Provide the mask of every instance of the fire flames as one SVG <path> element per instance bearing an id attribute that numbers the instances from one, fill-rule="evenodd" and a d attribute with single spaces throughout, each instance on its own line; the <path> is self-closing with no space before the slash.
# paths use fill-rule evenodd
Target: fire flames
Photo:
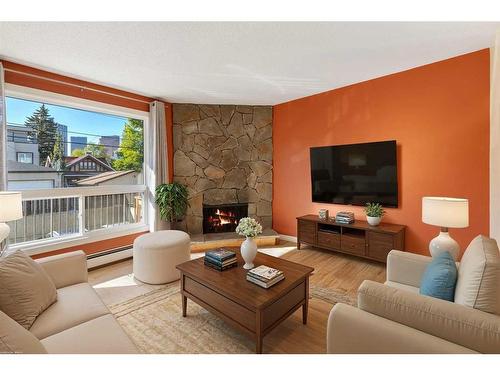
<path id="1" fill-rule="evenodd" d="M 234 212 L 229 211 L 225 211 L 218 209 L 217 208 L 214 215 L 209 217 L 208 220 L 214 227 L 230 224 L 237 224 L 237 219 Z"/>

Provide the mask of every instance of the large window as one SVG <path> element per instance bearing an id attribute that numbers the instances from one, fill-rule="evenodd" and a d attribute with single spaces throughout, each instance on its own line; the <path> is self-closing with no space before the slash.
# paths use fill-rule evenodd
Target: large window
<path id="1" fill-rule="evenodd" d="M 43 242 L 70 236 L 84 236 L 103 231 L 121 230 L 144 223 L 144 139 L 145 119 L 103 111 L 85 109 L 47 101 L 8 96 L 6 100 L 8 190 L 23 190 L 23 219 L 9 223 L 11 230 L 9 241 L 11 245 Z"/>

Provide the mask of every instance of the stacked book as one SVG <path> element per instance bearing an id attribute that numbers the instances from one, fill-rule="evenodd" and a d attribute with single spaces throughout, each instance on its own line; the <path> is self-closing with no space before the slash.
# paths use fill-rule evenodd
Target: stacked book
<path id="1" fill-rule="evenodd" d="M 219 271 L 221 271 L 237 266 L 237 261 L 236 254 L 232 251 L 225 249 L 219 249 L 215 250 L 206 252 L 204 260 L 204 264 Z"/>
<path id="2" fill-rule="evenodd" d="M 253 283 L 266 289 L 274 285 L 285 278 L 283 272 L 279 270 L 262 265 L 248 271 L 247 276 L 246 275 L 247 280 Z"/>
<path id="3" fill-rule="evenodd" d="M 350 224 L 354 223 L 354 213 L 352 212 L 338 212 L 336 215 L 335 221 L 339 223 L 346 224 Z"/>

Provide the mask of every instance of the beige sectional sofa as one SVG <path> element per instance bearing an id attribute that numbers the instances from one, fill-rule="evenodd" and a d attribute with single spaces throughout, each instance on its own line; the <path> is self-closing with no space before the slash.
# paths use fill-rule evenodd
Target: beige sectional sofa
<path id="1" fill-rule="evenodd" d="M 66 353 L 71 354 L 100 353 L 124 353 L 129 354 L 138 353 L 138 349 L 122 329 L 87 280 L 87 264 L 86 255 L 81 251 L 69 253 L 48 257 L 37 260 L 53 281 L 57 289 L 57 301 L 49 307 L 38 316 L 28 331 L 4 314 L 0 314 L 0 322 L 3 326 L 1 339 L 4 349 L 14 352 L 31 353 Z"/>
<path id="2" fill-rule="evenodd" d="M 500 353 L 500 255 L 495 241 L 479 235 L 469 246 L 458 268 L 459 275 L 455 297 L 455 303 L 419 294 L 419 288 L 423 273 L 432 258 L 420 255 L 393 250 L 389 254 L 387 264 L 387 281 L 383 284 L 364 280 L 358 291 L 358 308 L 339 303 L 334 306 L 329 317 L 327 332 L 327 353 Z"/>

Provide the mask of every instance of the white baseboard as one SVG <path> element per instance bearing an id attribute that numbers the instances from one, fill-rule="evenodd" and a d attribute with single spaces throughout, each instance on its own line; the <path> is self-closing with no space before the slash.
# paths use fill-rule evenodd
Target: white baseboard
<path id="1" fill-rule="evenodd" d="M 114 262 L 119 260 L 126 259 L 132 257 L 133 253 L 132 248 L 126 249 L 112 253 L 100 256 L 93 258 L 87 260 L 87 264 L 89 269 L 99 266 Z"/>
<path id="2" fill-rule="evenodd" d="M 290 235 L 279 234 L 279 238 L 286 241 L 291 242 L 297 242 L 297 237 L 289 236 Z"/>

